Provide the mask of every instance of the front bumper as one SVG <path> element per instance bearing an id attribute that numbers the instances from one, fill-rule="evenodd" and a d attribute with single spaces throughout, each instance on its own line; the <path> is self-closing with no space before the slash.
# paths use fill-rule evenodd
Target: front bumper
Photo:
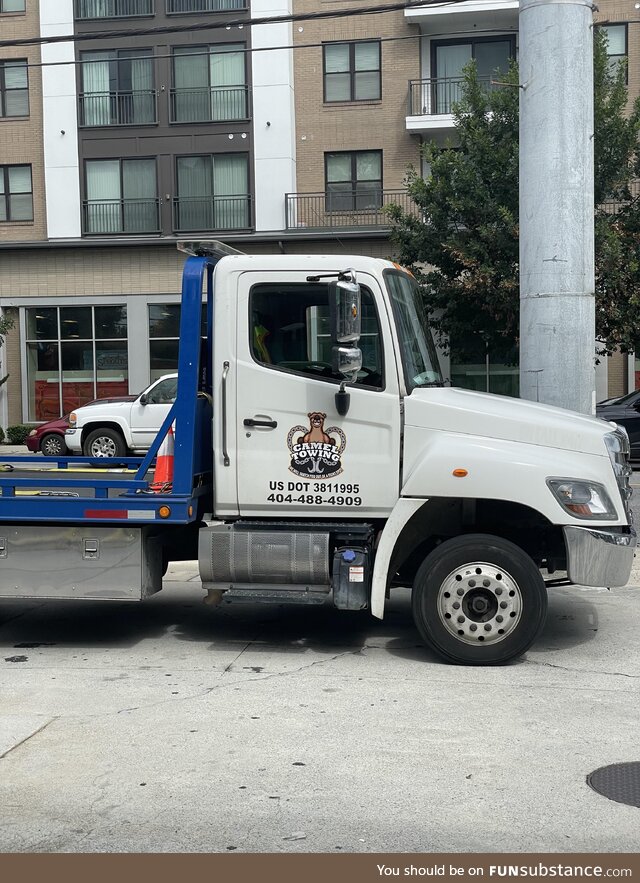
<path id="1" fill-rule="evenodd" d="M 636 545 L 636 533 L 633 527 L 626 529 L 607 529 L 578 526 L 565 526 L 563 530 L 567 552 L 567 571 L 570 582 L 580 585 L 613 587 L 626 585 L 630 576 Z"/>
<path id="2" fill-rule="evenodd" d="M 65 442 L 69 450 L 76 453 L 81 451 L 81 432 L 75 429 L 67 429 L 65 432 Z"/>

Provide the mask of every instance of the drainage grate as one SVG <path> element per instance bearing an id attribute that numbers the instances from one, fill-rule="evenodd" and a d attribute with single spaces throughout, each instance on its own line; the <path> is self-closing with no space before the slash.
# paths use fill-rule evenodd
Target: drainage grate
<path id="1" fill-rule="evenodd" d="M 598 793 L 614 801 L 637 807 L 640 807 L 640 762 L 631 762 L 611 765 L 599 768 L 587 776 L 587 784 Z"/>

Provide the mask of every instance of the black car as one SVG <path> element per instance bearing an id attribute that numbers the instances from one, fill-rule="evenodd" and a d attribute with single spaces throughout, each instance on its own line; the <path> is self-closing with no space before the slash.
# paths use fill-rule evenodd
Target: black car
<path id="1" fill-rule="evenodd" d="M 640 461 L 640 390 L 636 390 L 619 398 L 606 400 L 596 405 L 596 415 L 605 420 L 614 422 L 624 427 L 629 436 L 631 451 L 631 459 Z"/>

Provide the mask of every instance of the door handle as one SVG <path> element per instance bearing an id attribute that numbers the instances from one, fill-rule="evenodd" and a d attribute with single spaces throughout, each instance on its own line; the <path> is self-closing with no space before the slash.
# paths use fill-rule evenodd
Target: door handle
<path id="1" fill-rule="evenodd" d="M 242 424 L 246 427 L 259 427 L 272 428 L 272 429 L 277 427 L 277 421 L 273 420 L 258 420 L 250 418 L 245 418 Z"/>
<path id="2" fill-rule="evenodd" d="M 226 398 L 227 388 L 227 381 L 230 365 L 228 361 L 223 362 L 222 385 L 222 436 L 223 458 L 223 463 L 225 467 L 230 466 L 230 460 L 227 449 L 227 402 Z"/>

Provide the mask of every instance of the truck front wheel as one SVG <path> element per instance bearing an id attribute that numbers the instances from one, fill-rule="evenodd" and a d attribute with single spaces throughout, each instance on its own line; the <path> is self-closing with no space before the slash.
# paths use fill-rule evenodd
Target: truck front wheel
<path id="1" fill-rule="evenodd" d="M 127 448 L 124 439 L 118 431 L 110 428 L 98 428 L 88 434 L 83 444 L 83 452 L 85 456 L 97 458 L 109 458 L 126 456 Z"/>
<path id="2" fill-rule="evenodd" d="M 540 572 L 530 557 L 516 545 L 499 537 L 481 534 L 470 534 L 445 541 L 429 554 L 417 572 L 412 593 L 412 610 L 415 623 L 421 636 L 427 645 L 449 662 L 468 665 L 495 665 L 504 663 L 524 653 L 532 644 L 544 624 L 547 608 L 547 592 Z"/>

